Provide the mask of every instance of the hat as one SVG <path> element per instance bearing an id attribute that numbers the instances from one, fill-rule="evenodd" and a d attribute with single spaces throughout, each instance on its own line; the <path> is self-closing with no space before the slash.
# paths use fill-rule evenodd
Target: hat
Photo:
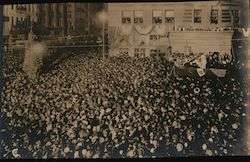
<path id="1" fill-rule="evenodd" d="M 179 142 L 176 146 L 177 151 L 179 152 L 183 150 L 183 145 L 180 143 Z"/>
<path id="2" fill-rule="evenodd" d="M 65 147 L 64 150 L 65 153 L 68 153 L 70 151 L 69 147 Z"/>

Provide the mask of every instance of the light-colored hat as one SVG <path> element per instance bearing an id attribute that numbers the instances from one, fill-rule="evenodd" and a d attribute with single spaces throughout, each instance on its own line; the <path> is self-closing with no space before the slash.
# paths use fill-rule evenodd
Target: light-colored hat
<path id="1" fill-rule="evenodd" d="M 183 150 L 183 145 L 180 143 L 179 142 L 176 146 L 177 151 L 179 152 Z"/>

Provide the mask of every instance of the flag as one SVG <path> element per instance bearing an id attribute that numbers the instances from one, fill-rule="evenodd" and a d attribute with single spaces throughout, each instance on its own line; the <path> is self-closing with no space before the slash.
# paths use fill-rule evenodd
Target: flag
<path id="1" fill-rule="evenodd" d="M 200 56 L 197 60 L 196 58 L 195 62 L 198 66 L 199 67 L 202 69 L 206 69 L 207 59 L 206 61 L 206 57 L 207 56 L 204 55 Z"/>

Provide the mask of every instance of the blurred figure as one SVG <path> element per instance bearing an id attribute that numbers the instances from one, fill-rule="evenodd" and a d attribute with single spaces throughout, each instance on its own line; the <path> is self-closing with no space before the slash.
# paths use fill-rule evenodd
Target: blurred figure
<path id="1" fill-rule="evenodd" d="M 32 29 L 28 35 L 28 39 L 26 45 L 26 49 L 24 59 L 23 70 L 26 75 L 30 78 L 32 79 L 36 79 L 37 75 L 38 68 L 39 69 L 42 65 L 42 58 L 45 54 L 47 50 L 46 51 L 46 46 L 41 43 L 39 43 L 33 40 L 36 38 L 32 31 Z"/>

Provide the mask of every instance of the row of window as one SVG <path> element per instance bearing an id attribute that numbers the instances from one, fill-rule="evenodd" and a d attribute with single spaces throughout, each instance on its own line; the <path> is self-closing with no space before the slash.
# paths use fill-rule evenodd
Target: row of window
<path id="1" fill-rule="evenodd" d="M 34 4 L 28 4 L 27 6 L 24 4 L 17 4 L 16 7 L 17 10 L 23 10 L 34 11 L 35 9 L 35 8 Z M 11 9 L 14 10 L 14 5 L 11 5 Z"/>
<path id="2" fill-rule="evenodd" d="M 26 18 L 26 19 L 22 17 L 20 18 L 16 17 L 16 23 L 20 23 L 24 22 L 28 20 L 30 23 L 31 21 L 34 22 L 34 18 L 31 18 L 30 16 Z M 14 18 L 12 15 L 11 19 L 11 23 L 13 27 L 14 25 Z M 9 18 L 8 16 L 8 20 L 9 22 Z"/>
<path id="3" fill-rule="evenodd" d="M 139 57 L 144 58 L 146 55 L 146 49 L 144 48 L 134 48 L 134 55 L 135 57 Z M 119 52 L 120 56 L 128 56 L 129 54 L 129 49 L 127 48 L 122 48 L 118 49 L 120 50 Z M 159 49 L 150 49 L 150 56 L 153 57 L 154 57 L 161 54 Z"/>
<path id="4" fill-rule="evenodd" d="M 143 11 L 134 11 L 134 16 L 132 11 L 122 11 L 122 24 L 131 24 L 132 22 L 132 17 L 134 17 L 134 25 L 135 24 L 143 24 L 144 20 L 144 15 Z M 228 22 L 232 22 L 232 16 L 234 21 L 233 23 L 236 25 L 239 25 L 240 21 L 240 15 L 239 10 L 222 10 L 222 13 L 221 22 L 225 23 Z M 152 15 L 152 23 L 157 24 L 159 24 L 163 23 L 162 11 L 160 10 L 153 10 Z M 175 19 L 175 11 L 173 10 L 166 10 L 165 13 L 165 23 L 174 23 Z M 198 9 L 200 10 L 194 10 L 193 13 L 193 23 L 202 23 L 202 10 Z M 218 10 L 211 10 L 210 21 L 211 24 L 218 24 Z"/>

